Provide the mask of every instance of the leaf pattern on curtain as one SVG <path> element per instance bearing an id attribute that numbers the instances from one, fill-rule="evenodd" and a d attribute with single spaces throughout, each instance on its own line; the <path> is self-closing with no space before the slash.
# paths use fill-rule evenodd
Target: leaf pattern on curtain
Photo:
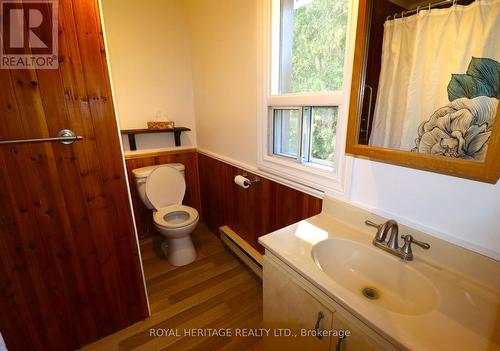
<path id="1" fill-rule="evenodd" d="M 448 98 L 450 102 L 459 98 L 466 97 L 470 99 L 480 96 L 494 97 L 498 99 L 500 98 L 500 63 L 494 60 L 486 58 L 475 58 L 473 57 L 470 63 L 466 74 L 452 74 L 452 78 L 448 86 Z"/>
<path id="2" fill-rule="evenodd" d="M 453 74 L 447 88 L 450 103 L 434 112 L 428 120 L 420 124 L 415 148 L 411 151 L 429 154 L 481 161 L 485 158 L 500 96 L 500 62 L 487 58 L 477 58 L 473 57 L 465 74 Z"/>

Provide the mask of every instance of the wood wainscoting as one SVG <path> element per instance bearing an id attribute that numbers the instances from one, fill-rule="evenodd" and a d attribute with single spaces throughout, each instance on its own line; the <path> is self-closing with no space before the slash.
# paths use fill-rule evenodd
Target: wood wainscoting
<path id="1" fill-rule="evenodd" d="M 240 174 L 247 173 L 249 178 L 254 179 L 256 175 L 215 159 L 198 152 L 198 160 L 201 200 L 203 211 L 203 222 L 216 234 L 220 226 L 227 225 L 240 236 L 260 252 L 263 253 L 263 248 L 258 242 L 259 237 L 273 231 L 317 214 L 321 212 L 322 200 L 318 198 L 261 177 L 261 181 L 253 184 L 246 190 L 234 184 L 234 176 Z"/>
<path id="2" fill-rule="evenodd" d="M 144 238 L 150 236 L 151 231 L 155 231 L 152 220 L 152 212 L 145 207 L 138 194 L 134 178 L 132 172 L 133 169 L 157 164 L 176 163 L 180 163 L 184 164 L 185 168 L 186 192 L 183 203 L 198 210 L 201 217 L 201 206 L 198 165 L 197 152 L 195 148 L 187 149 L 128 155 L 125 156 L 126 166 L 130 184 L 133 205 L 139 237 Z"/>

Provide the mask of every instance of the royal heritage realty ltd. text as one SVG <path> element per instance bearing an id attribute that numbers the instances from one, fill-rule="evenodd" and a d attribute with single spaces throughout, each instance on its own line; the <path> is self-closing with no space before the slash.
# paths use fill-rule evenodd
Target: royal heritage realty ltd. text
<path id="1" fill-rule="evenodd" d="M 341 338 L 350 336 L 350 330 L 307 329 L 303 328 L 297 331 L 285 328 L 190 328 L 186 329 L 168 328 L 150 328 L 149 333 L 150 337 L 226 337 L 303 337 L 318 336 L 327 337 L 332 336 L 341 337 Z"/>

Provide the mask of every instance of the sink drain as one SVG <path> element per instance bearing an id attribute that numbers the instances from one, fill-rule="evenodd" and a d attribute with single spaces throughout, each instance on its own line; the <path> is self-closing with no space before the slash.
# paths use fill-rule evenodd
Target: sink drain
<path id="1" fill-rule="evenodd" d="M 378 299 L 380 296 L 379 292 L 374 288 L 368 287 L 364 288 L 363 287 L 362 293 L 365 297 L 369 299 L 374 300 Z"/>

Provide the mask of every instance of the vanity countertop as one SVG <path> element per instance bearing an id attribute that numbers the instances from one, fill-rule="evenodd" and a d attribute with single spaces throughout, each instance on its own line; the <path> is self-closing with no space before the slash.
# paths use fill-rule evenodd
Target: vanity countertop
<path id="1" fill-rule="evenodd" d="M 436 291 L 437 300 L 433 308 L 421 314 L 401 314 L 382 307 L 338 283 L 319 268 L 312 257 L 312 248 L 316 243 L 332 238 L 350 240 L 370 247 L 375 231 L 356 226 L 324 212 L 317 215 L 259 238 L 259 242 L 270 252 L 335 301 L 399 348 L 414 350 L 500 350 L 500 291 L 494 286 L 488 286 L 450 269 L 419 257 L 422 251 L 414 247 L 414 261 L 405 262 L 390 254 L 380 250 L 380 255 L 386 255 L 394 260 L 394 264 L 408 265 L 431 282 Z M 498 269 L 495 274 L 500 274 Z"/>

